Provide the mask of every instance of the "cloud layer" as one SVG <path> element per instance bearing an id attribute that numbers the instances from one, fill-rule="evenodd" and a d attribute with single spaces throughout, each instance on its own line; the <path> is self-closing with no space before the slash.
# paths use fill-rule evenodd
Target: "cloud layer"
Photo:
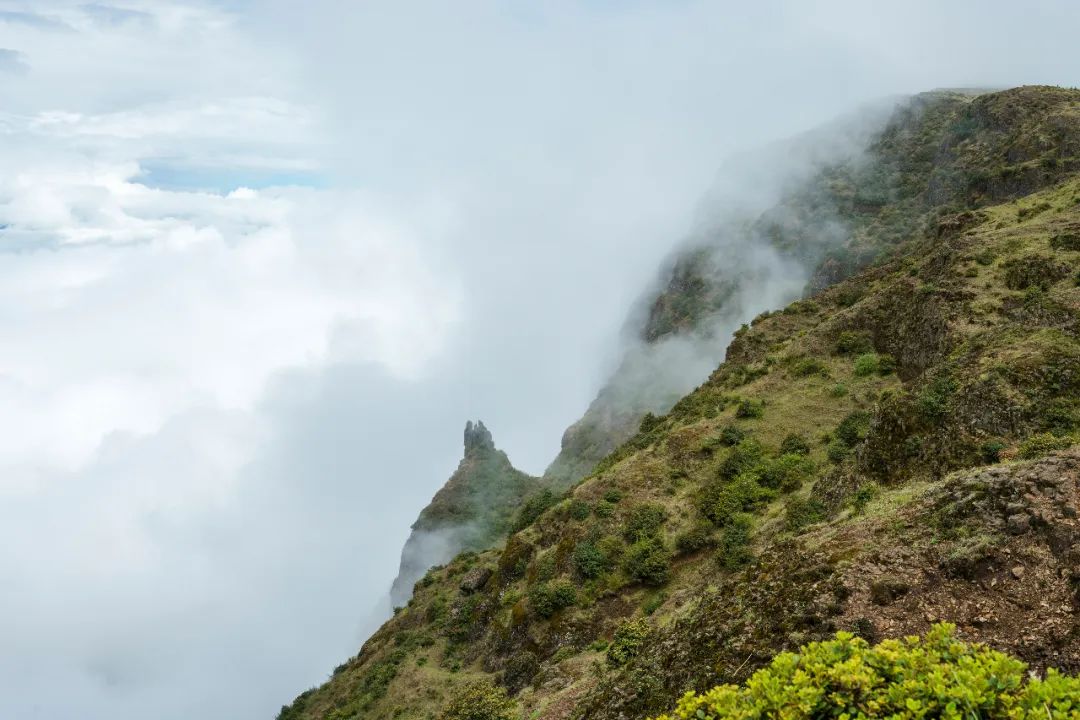
<path id="1" fill-rule="evenodd" d="M 726 155 L 800 131 L 874 97 L 938 86 L 1080 83 L 1080 59 L 1072 35 L 1080 13 L 1072 3 L 909 3 L 870 12 L 860 3 L 734 5 L 702 2 L 458 3 L 127 2 L 117 5 L 56 1 L 0 3 L 0 155 L 0 585 L 0 716 L 24 718 L 266 718 L 356 649 L 379 615 L 410 521 L 457 464 L 463 420 L 481 416 L 519 467 L 537 473 L 554 457 L 561 431 L 581 413 L 618 357 L 619 326 L 667 253 L 692 227 L 699 199 Z"/>

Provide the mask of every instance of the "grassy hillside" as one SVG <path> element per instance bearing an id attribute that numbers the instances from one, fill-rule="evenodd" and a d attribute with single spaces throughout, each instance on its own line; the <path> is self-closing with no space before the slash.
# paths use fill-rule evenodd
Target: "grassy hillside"
<path id="1" fill-rule="evenodd" d="M 851 226 L 840 255 L 824 251 L 817 276 L 836 283 L 740 329 L 712 377 L 662 415 L 646 414 L 629 437 L 562 496 L 543 495 L 528 503 L 502 547 L 462 555 L 424 575 L 411 600 L 321 687 L 303 694 L 278 718 L 437 718 L 459 689 L 477 681 L 504 687 L 522 718 L 642 718 L 669 710 L 684 691 L 744 680 L 776 653 L 847 630 L 870 641 L 927 631 L 936 620 L 955 622 L 961 635 L 1010 652 L 1037 669 L 1080 670 L 1080 449 L 1076 445 L 1080 428 L 1080 92 L 1049 88 L 1022 88 L 990 95 L 925 98 L 879 142 L 898 143 L 915 134 L 924 153 L 897 153 L 894 165 L 871 163 L 834 187 L 867 217 Z M 790 228 L 815 227 L 810 217 Z"/>
<path id="2" fill-rule="evenodd" d="M 779 257 L 813 270 L 805 291 L 815 293 L 898 251 L 915 234 L 940 217 L 1026 195 L 1080 171 L 1080 116 L 1074 91 L 1047 87 L 1027 87 L 986 95 L 941 91 L 921 94 L 897 106 L 891 115 L 852 122 L 797 138 L 780 149 L 793 167 L 777 205 L 748 220 L 738 209 L 723 214 L 675 257 L 659 293 L 652 299 L 636 330 L 643 345 L 632 347 L 623 364 L 578 422 L 566 431 L 560 453 L 547 472 L 548 479 L 565 485 L 577 480 L 635 431 L 645 412 L 664 412 L 693 385 L 669 383 L 658 390 L 639 379 L 663 374 L 663 366 L 642 371 L 646 356 L 658 345 L 675 338 L 700 338 L 744 319 L 756 293 L 768 280 L 747 249 L 765 246 L 777 251 Z M 865 149 L 862 145 L 863 124 L 876 127 Z M 762 164 L 777 164 L 772 156 L 762 157 Z"/>

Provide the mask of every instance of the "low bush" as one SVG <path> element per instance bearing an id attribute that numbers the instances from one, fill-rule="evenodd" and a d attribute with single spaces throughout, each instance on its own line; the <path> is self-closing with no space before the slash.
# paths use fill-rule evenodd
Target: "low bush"
<path id="1" fill-rule="evenodd" d="M 938 420 L 948 413 L 950 400 L 956 388 L 955 382 L 950 377 L 937 377 L 921 390 L 917 398 L 917 405 L 920 413 L 929 420 Z"/>
<path id="2" fill-rule="evenodd" d="M 722 429 L 719 438 L 722 445 L 729 446 L 733 446 L 738 444 L 746 438 L 747 434 L 744 430 L 735 425 L 727 425 Z"/>
<path id="3" fill-rule="evenodd" d="M 545 489 L 528 497 L 519 510 L 513 526 L 513 531 L 517 532 L 532 524 L 545 511 L 554 505 L 559 499 L 557 495 L 549 489 Z"/>
<path id="4" fill-rule="evenodd" d="M 699 508 L 704 516 L 716 525 L 721 527 L 729 523 L 737 514 L 755 509 L 776 496 L 774 491 L 761 485 L 753 474 L 745 473 L 730 481 L 717 480 L 705 485 L 699 503 Z"/>
<path id="5" fill-rule="evenodd" d="M 785 454 L 806 455 L 810 453 L 810 448 L 809 444 L 803 435 L 796 433 L 791 433 L 784 437 L 779 448 L 781 455 Z"/>
<path id="6" fill-rule="evenodd" d="M 642 618 L 627 622 L 616 629 L 612 641 L 605 652 L 608 665 L 612 667 L 619 667 L 625 665 L 638 655 L 645 640 L 648 636 L 650 628 L 646 620 Z"/>
<path id="7" fill-rule="evenodd" d="M 628 576 L 647 585 L 656 586 L 665 584 L 670 574 L 671 555 L 660 537 L 650 537 L 638 540 L 628 547 L 624 556 L 623 567 Z"/>
<path id="8" fill-rule="evenodd" d="M 1080 251 L 1080 233 L 1074 232 L 1067 232 L 1055 236 L 1050 242 L 1051 247 L 1056 250 L 1075 251 Z"/>
<path id="9" fill-rule="evenodd" d="M 724 459 L 719 468 L 719 476 L 724 479 L 730 480 L 741 474 L 751 470 L 761 463 L 764 456 L 761 446 L 756 440 L 746 439 L 734 446 L 728 456 Z"/>
<path id="10" fill-rule="evenodd" d="M 1005 283 L 1008 288 L 1014 290 L 1025 290 L 1033 286 L 1045 290 L 1068 275 L 1071 269 L 1069 265 L 1058 261 L 1050 257 L 1039 255 L 1029 255 L 1011 260 L 1004 265 L 1005 273 Z"/>
<path id="11" fill-rule="evenodd" d="M 856 356 L 874 351 L 870 336 L 866 332 L 845 331 L 840 333 L 836 341 L 835 350 L 838 354 Z"/>
<path id="12" fill-rule="evenodd" d="M 712 524 L 699 523 L 683 531 L 675 537 L 675 544 L 677 551 L 681 554 L 687 554 L 699 551 L 715 543 L 714 530 Z"/>
<path id="13" fill-rule="evenodd" d="M 464 685 L 455 691 L 439 716 L 439 720 L 517 720 L 516 704 L 507 695 L 505 689 L 480 681 L 474 681 Z"/>
<path id="14" fill-rule="evenodd" d="M 611 559 L 592 541 L 583 541 L 576 544 L 572 557 L 572 561 L 575 570 L 579 576 L 585 579 L 592 579 L 598 577 L 611 568 Z"/>
<path id="15" fill-rule="evenodd" d="M 826 508 L 819 500 L 802 498 L 791 498 L 787 503 L 785 510 L 785 526 L 787 530 L 795 531 L 812 524 L 822 521 L 826 515 Z"/>
<path id="16" fill-rule="evenodd" d="M 954 626 L 939 623 L 922 638 L 890 639 L 872 647 L 864 640 L 842 631 L 833 640 L 808 644 L 795 653 L 781 653 L 742 686 L 720 685 L 704 693 L 686 693 L 671 713 L 656 720 L 756 720 L 768 718 L 807 720 L 822 718 L 888 718 L 900 720 L 930 718 L 999 720 L 1068 720 L 1080 716 L 1080 678 L 1065 676 L 1051 668 L 1043 679 L 1027 675 L 1025 663 L 980 644 L 968 644 L 956 639 Z"/>
<path id="17" fill-rule="evenodd" d="M 530 605 L 535 613 L 542 618 L 549 618 L 559 611 L 575 604 L 576 600 L 576 591 L 574 585 L 565 579 L 551 583 L 542 583 L 537 585 L 530 591 L 529 596 Z"/>
<path id="18" fill-rule="evenodd" d="M 757 401 L 749 399 L 740 400 L 736 408 L 735 417 L 745 419 L 762 417 L 764 412 L 764 405 L 761 401 Z"/>
<path id="19" fill-rule="evenodd" d="M 765 463 L 759 471 L 759 481 L 762 486 L 787 492 L 797 489 L 807 480 L 813 477 L 815 472 L 814 464 L 806 455 L 790 453 L 785 454 L 774 460 Z"/>
<path id="20" fill-rule="evenodd" d="M 717 562 L 723 569 L 734 570 L 748 563 L 753 557 L 749 549 L 751 532 L 753 527 L 753 521 L 751 516 L 745 513 L 740 513 L 733 516 L 721 533 L 718 545 Z"/>
<path id="21" fill-rule="evenodd" d="M 1021 443 L 1018 449 L 1018 456 L 1025 459 L 1036 459 L 1054 451 L 1066 449 L 1072 445 L 1074 440 L 1067 436 L 1056 436 L 1050 433 L 1039 433 L 1028 438 Z"/>
<path id="22" fill-rule="evenodd" d="M 880 368 L 878 355 L 874 353 L 865 353 L 857 357 L 854 362 L 854 375 L 861 377 L 869 376 L 878 373 Z"/>
<path id="23" fill-rule="evenodd" d="M 623 530 L 624 536 L 628 542 L 634 542 L 641 539 L 655 536 L 661 530 L 667 514 L 663 506 L 650 503 L 645 503 L 633 507 L 627 517 Z"/>
<path id="24" fill-rule="evenodd" d="M 575 499 L 570 502 L 568 509 L 568 513 L 571 518 L 575 520 L 582 521 L 588 518 L 591 513 L 591 508 L 589 504 L 583 500 L 579 499 Z"/>
<path id="25" fill-rule="evenodd" d="M 809 357 L 803 357 L 793 362 L 790 372 L 793 377 L 800 378 L 810 377 L 816 375 L 826 377 L 829 375 L 828 368 L 822 362 L 815 358 Z"/>
<path id="26" fill-rule="evenodd" d="M 856 411 L 845 417 L 839 424 L 834 433 L 836 440 L 848 447 L 853 447 L 866 438 L 870 428 L 871 415 L 864 411 Z"/>

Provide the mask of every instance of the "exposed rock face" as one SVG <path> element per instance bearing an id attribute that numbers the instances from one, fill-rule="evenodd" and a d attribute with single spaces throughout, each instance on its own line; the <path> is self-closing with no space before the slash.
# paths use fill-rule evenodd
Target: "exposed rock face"
<path id="1" fill-rule="evenodd" d="M 515 513 L 525 498 L 539 488 L 539 480 L 515 469 L 505 454 L 496 449 L 491 433 L 481 421 L 468 421 L 464 431 L 464 456 L 456 471 L 421 512 L 402 551 L 398 575 L 391 588 L 391 600 L 395 607 L 405 604 L 411 595 L 415 584 L 431 566 L 444 564 L 463 550 L 479 550 L 487 548 L 505 536 Z"/>
<path id="2" fill-rule="evenodd" d="M 470 421 L 468 421 L 464 431 L 464 445 L 466 455 L 475 452 L 481 452 L 494 451 L 495 447 L 491 433 L 484 425 L 482 421 L 477 421 L 475 425 Z"/>

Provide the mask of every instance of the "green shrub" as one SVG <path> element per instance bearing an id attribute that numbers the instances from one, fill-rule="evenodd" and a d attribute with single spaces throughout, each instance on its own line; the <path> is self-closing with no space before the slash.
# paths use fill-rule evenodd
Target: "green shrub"
<path id="1" fill-rule="evenodd" d="M 625 665 L 638 655 L 644 642 L 648 636 L 650 629 L 648 623 L 644 618 L 626 622 L 615 631 L 611 644 L 607 646 L 606 654 L 607 664 L 612 667 L 619 667 Z"/>
<path id="2" fill-rule="evenodd" d="M 621 491 L 617 488 L 610 488 L 605 491 L 603 498 L 605 502 L 613 504 L 620 502 L 623 496 Z"/>
<path id="3" fill-rule="evenodd" d="M 838 383 L 830 389 L 830 395 L 837 398 L 846 396 L 848 393 L 847 387 L 842 383 Z"/>
<path id="4" fill-rule="evenodd" d="M 992 439 L 984 442 L 980 447 L 980 455 L 984 463 L 991 464 L 999 462 L 1001 453 L 1006 447 L 1005 443 L 997 439 Z"/>
<path id="5" fill-rule="evenodd" d="M 634 507 L 628 515 L 623 530 L 624 536 L 629 543 L 641 539 L 655 536 L 662 527 L 667 515 L 665 508 L 659 505 L 650 503 L 644 503 Z"/>
<path id="6" fill-rule="evenodd" d="M 717 526 L 723 526 L 729 523 L 737 514 L 754 509 L 775 497 L 775 492 L 762 486 L 753 474 L 745 473 L 728 482 L 717 480 L 705 485 L 698 505 L 702 514 Z"/>
<path id="7" fill-rule="evenodd" d="M 513 526 L 513 531 L 517 532 L 535 522 L 543 512 L 554 505 L 558 500 L 558 496 L 549 489 L 545 489 L 528 497 L 519 510 Z"/>
<path id="8" fill-rule="evenodd" d="M 730 570 L 734 570 L 746 564 L 753 558 L 749 548 L 751 531 L 753 527 L 753 521 L 751 516 L 745 513 L 735 514 L 722 531 L 718 545 L 717 561 L 721 567 Z"/>
<path id="9" fill-rule="evenodd" d="M 752 418 L 759 418 L 763 416 L 764 408 L 763 402 L 749 399 L 741 399 L 736 408 L 735 417 L 747 419 Z"/>
<path id="10" fill-rule="evenodd" d="M 1011 260 L 1004 264 L 1005 274 L 1005 283 L 1008 288 L 1014 290 L 1024 290 L 1034 286 L 1046 291 L 1055 283 L 1068 275 L 1071 269 L 1067 263 L 1062 263 L 1050 257 L 1039 255 L 1029 255 Z"/>
<path id="11" fill-rule="evenodd" d="M 873 346 L 869 335 L 864 332 L 845 331 L 840 333 L 836 342 L 835 349 L 838 354 L 855 356 L 867 353 L 872 352 Z"/>
<path id="12" fill-rule="evenodd" d="M 614 505 L 607 502 L 600 502 L 593 509 L 593 513 L 599 518 L 608 518 L 614 515 Z"/>
<path id="13" fill-rule="evenodd" d="M 575 570 L 582 578 L 591 579 L 598 577 L 611 568 L 610 558 L 594 543 L 589 541 L 582 541 L 576 545 L 572 556 L 572 560 Z"/>
<path id="14" fill-rule="evenodd" d="M 681 554 L 687 554 L 699 551 L 715 543 L 715 539 L 713 534 L 714 530 L 712 524 L 700 523 L 687 529 L 676 536 L 675 541 L 676 550 Z"/>
<path id="15" fill-rule="evenodd" d="M 814 476 L 815 470 L 814 463 L 804 455 L 796 454 L 786 454 L 765 464 L 759 471 L 760 484 L 765 487 L 788 492 L 798 488 L 808 479 Z"/>
<path id="16" fill-rule="evenodd" d="M 621 537 L 614 535 L 607 535 L 596 541 L 596 547 L 603 555 L 609 565 L 609 569 L 614 567 L 622 557 L 625 551 L 626 547 Z"/>
<path id="17" fill-rule="evenodd" d="M 835 438 L 846 447 L 853 447 L 866 438 L 869 431 L 871 415 L 864 411 L 855 411 L 844 418 L 837 427 L 834 433 Z"/>
<path id="18" fill-rule="evenodd" d="M 662 539 L 658 537 L 646 537 L 635 542 L 626 550 L 623 566 L 628 576 L 647 585 L 658 586 L 664 584 L 669 577 L 671 556 Z"/>
<path id="19" fill-rule="evenodd" d="M 873 484 L 864 484 L 857 489 L 851 499 L 852 508 L 855 514 L 862 513 L 869 502 L 875 497 L 877 489 Z"/>
<path id="20" fill-rule="evenodd" d="M 801 378 L 817 375 L 827 377 L 829 374 L 828 368 L 820 361 L 815 358 L 807 357 L 796 360 L 791 367 L 791 376 Z"/>
<path id="21" fill-rule="evenodd" d="M 567 579 L 550 583 L 542 583 L 535 586 L 529 593 L 529 601 L 534 612 L 539 616 L 545 618 L 551 617 L 557 612 L 573 605 L 576 601 L 576 589 Z"/>
<path id="22" fill-rule="evenodd" d="M 856 376 L 863 377 L 878 373 L 880 368 L 878 355 L 874 353 L 865 353 L 857 357 L 854 362 L 854 373 Z"/>
<path id="23" fill-rule="evenodd" d="M 727 425 L 722 429 L 719 437 L 721 444 L 728 446 L 733 446 L 743 441 L 747 435 L 746 431 L 735 425 Z"/>
<path id="24" fill-rule="evenodd" d="M 893 355 L 887 354 L 880 354 L 878 357 L 878 375 L 885 376 L 891 374 L 897 370 L 897 362 Z"/>
<path id="25" fill-rule="evenodd" d="M 591 509 L 588 503 L 580 499 L 573 499 L 569 505 L 568 512 L 569 516 L 575 520 L 582 521 L 588 518 L 591 513 Z"/>
<path id="26" fill-rule="evenodd" d="M 642 419 L 639 426 L 639 432 L 643 434 L 650 432 L 661 424 L 662 419 L 650 412 L 647 412 Z"/>
<path id="27" fill-rule="evenodd" d="M 929 420 L 937 420 L 945 416 L 948 412 L 950 398 L 955 390 L 955 383 L 950 377 L 937 377 L 922 390 L 917 399 L 917 403 L 920 413 Z"/>
<path id="28" fill-rule="evenodd" d="M 810 447 L 807 441 L 803 435 L 796 433 L 790 433 L 782 441 L 779 449 L 781 454 L 787 454 L 806 455 L 810 453 Z"/>
<path id="29" fill-rule="evenodd" d="M 742 686 L 720 685 L 702 694 L 686 693 L 673 712 L 656 720 L 762 720 L 781 717 L 787 720 L 816 720 L 820 718 L 889 718 L 898 720 L 942 718 L 946 720 L 1068 720 L 1080 716 L 1080 679 L 1049 670 L 1044 679 L 1029 677 L 1023 662 L 982 645 L 963 643 L 956 638 L 954 625 L 938 624 L 923 638 L 888 639 L 873 647 L 849 633 L 839 632 L 834 640 L 808 644 L 795 653 L 781 653 Z"/>
<path id="30" fill-rule="evenodd" d="M 851 454 L 851 449 L 845 443 L 838 441 L 832 441 L 827 448 L 827 456 L 830 461 L 837 464 L 842 462 Z"/>
<path id="31" fill-rule="evenodd" d="M 719 474 L 721 478 L 730 480 L 741 474 L 751 470 L 761 462 L 764 456 L 763 450 L 758 442 L 752 439 L 746 439 L 734 446 L 729 454 L 720 465 Z"/>
<path id="32" fill-rule="evenodd" d="M 1026 459 L 1035 459 L 1054 451 L 1066 449 L 1072 445 L 1074 441 L 1067 436 L 1058 436 L 1048 433 L 1039 433 L 1028 438 L 1020 444 L 1018 451 L 1020 457 Z"/>
<path id="33" fill-rule="evenodd" d="M 642 611 L 647 615 L 651 615 L 667 600 L 667 594 L 662 591 L 651 594 L 642 607 Z"/>
<path id="34" fill-rule="evenodd" d="M 1051 247 L 1056 250 L 1076 251 L 1080 251 L 1080 233 L 1074 232 L 1068 232 L 1055 236 L 1050 242 Z"/>
<path id="35" fill-rule="evenodd" d="M 439 716 L 439 720 L 517 720 L 516 704 L 507 695 L 504 689 L 482 681 L 473 681 L 462 686 L 455 691 Z"/>
<path id="36" fill-rule="evenodd" d="M 819 501 L 815 499 L 791 498 L 787 503 L 785 510 L 785 527 L 789 530 L 795 531 L 804 527 L 821 521 L 825 518 L 826 512 L 825 506 Z"/>

